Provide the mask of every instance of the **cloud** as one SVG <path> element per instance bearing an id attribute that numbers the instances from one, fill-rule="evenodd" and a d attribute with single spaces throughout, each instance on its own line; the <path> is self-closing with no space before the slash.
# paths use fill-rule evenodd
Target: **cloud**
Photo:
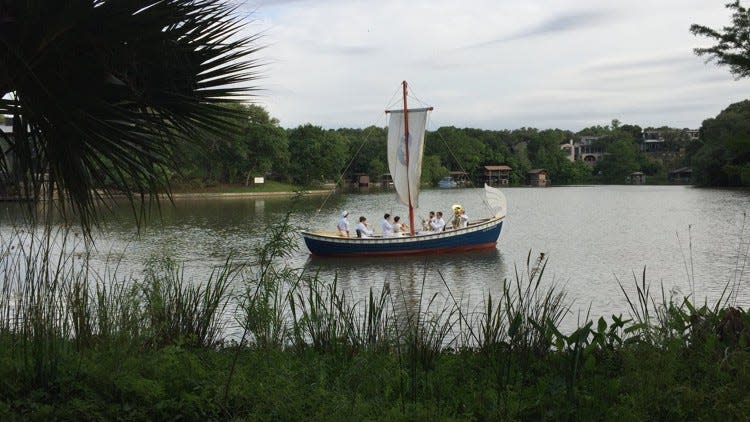
<path id="1" fill-rule="evenodd" d="M 548 18 L 540 23 L 523 28 L 508 35 L 466 46 L 465 48 L 475 48 L 538 37 L 548 35 L 576 30 L 577 31 L 598 26 L 612 19 L 612 15 L 608 12 L 602 10 L 598 11 L 587 11 L 569 12 Z"/>
<path id="2" fill-rule="evenodd" d="M 366 45 L 346 45 L 324 44 L 319 44 L 316 48 L 320 53 L 327 54 L 349 56 L 357 56 L 373 54 L 380 50 L 378 47 Z"/>
<path id="3" fill-rule="evenodd" d="M 691 52 L 697 42 L 687 29 L 694 20 L 710 26 L 721 26 L 727 19 L 721 6 L 710 6 L 699 0 L 663 0 L 655 4 L 647 0 L 633 0 L 626 5 L 602 4 L 594 0 L 555 0 L 551 1 L 473 0 L 468 4 L 443 0 L 383 1 L 377 5 L 339 0 L 271 0 L 254 15 L 266 27 L 264 40 L 270 46 L 261 53 L 270 64 L 262 86 L 268 89 L 263 99 L 270 113 L 288 127 L 309 123 L 329 128 L 385 125 L 383 110 L 403 79 L 408 80 L 416 95 L 436 109 L 432 119 L 438 124 L 496 129 L 522 127 L 577 129 L 595 124 L 609 124 L 612 118 L 638 125 L 693 127 L 732 103 L 742 99 L 750 89 L 750 80 L 734 81 L 725 69 L 706 64 Z"/>
<path id="4" fill-rule="evenodd" d="M 680 54 L 665 54 L 655 57 L 646 57 L 640 56 L 631 58 L 611 60 L 607 62 L 594 63 L 588 66 L 587 71 L 603 71 L 603 72 L 615 70 L 620 71 L 636 69 L 652 68 L 673 67 L 681 66 L 688 67 L 695 67 L 696 63 L 700 64 L 701 60 L 698 60 L 688 52 Z"/>

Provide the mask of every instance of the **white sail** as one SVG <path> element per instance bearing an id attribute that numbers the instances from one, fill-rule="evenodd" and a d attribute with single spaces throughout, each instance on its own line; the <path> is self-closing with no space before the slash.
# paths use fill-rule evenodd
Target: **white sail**
<path id="1" fill-rule="evenodd" d="M 490 209 L 495 213 L 495 216 L 500 217 L 505 216 L 507 212 L 507 201 L 504 194 L 498 189 L 485 184 L 484 186 L 485 192 L 485 202 Z"/>
<path id="2" fill-rule="evenodd" d="M 428 109 L 409 109 L 408 114 L 408 127 L 409 131 L 408 144 L 408 158 L 406 153 L 407 147 L 405 140 L 405 126 L 403 110 L 395 110 L 389 111 L 390 115 L 388 134 L 388 158 L 389 168 L 399 202 L 407 206 L 418 207 L 418 200 L 424 144 L 424 135 Z"/>

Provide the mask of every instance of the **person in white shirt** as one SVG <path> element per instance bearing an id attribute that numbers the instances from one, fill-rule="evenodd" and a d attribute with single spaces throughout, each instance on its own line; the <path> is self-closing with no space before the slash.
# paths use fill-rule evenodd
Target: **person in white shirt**
<path id="1" fill-rule="evenodd" d="M 391 225 L 390 218 L 391 218 L 389 213 L 385 213 L 383 220 L 381 223 L 381 230 L 382 234 L 384 237 L 389 236 L 393 236 L 394 234 L 394 227 L 392 223 Z"/>
<path id="2" fill-rule="evenodd" d="M 459 212 L 458 217 L 458 228 L 466 228 L 468 224 L 469 217 L 466 214 L 465 209 L 462 208 Z"/>
<path id="3" fill-rule="evenodd" d="M 373 232 L 367 227 L 366 221 L 366 217 L 362 216 L 359 219 L 359 223 L 358 223 L 356 228 L 357 236 L 360 237 L 369 237 L 373 236 Z"/>
<path id="4" fill-rule="evenodd" d="M 436 212 L 436 218 L 432 223 L 431 221 L 430 225 L 433 231 L 438 232 L 442 232 L 446 224 L 443 218 L 443 215 L 441 211 Z"/>
<path id="5" fill-rule="evenodd" d="M 409 232 L 409 226 L 406 224 L 400 222 L 400 216 L 395 216 L 394 218 L 393 231 L 396 236 L 401 235 L 405 233 Z"/>
<path id="6" fill-rule="evenodd" d="M 341 215 L 341 217 L 337 224 L 337 228 L 339 235 L 340 236 L 344 237 L 348 237 L 350 236 L 348 223 L 347 217 L 348 215 L 348 211 L 343 211 Z"/>
<path id="7" fill-rule="evenodd" d="M 421 220 L 422 226 L 422 230 L 420 231 L 432 231 L 432 224 L 435 220 L 435 212 L 430 210 L 427 220 L 423 219 Z"/>

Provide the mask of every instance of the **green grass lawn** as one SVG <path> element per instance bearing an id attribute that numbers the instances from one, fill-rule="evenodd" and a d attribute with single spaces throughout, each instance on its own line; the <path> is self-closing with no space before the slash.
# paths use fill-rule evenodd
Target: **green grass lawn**
<path id="1" fill-rule="evenodd" d="M 173 187 L 173 193 L 241 193 L 246 192 L 250 193 L 275 192 L 295 192 L 301 190 L 301 187 L 281 182 L 268 180 L 263 184 L 246 186 L 242 185 L 219 184 L 213 186 L 199 187 L 177 186 Z"/>

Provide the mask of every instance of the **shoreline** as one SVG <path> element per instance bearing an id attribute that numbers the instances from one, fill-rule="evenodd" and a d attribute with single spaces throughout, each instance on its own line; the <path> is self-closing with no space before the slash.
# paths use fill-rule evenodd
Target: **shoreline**
<path id="1" fill-rule="evenodd" d="M 308 190 L 304 191 L 289 191 L 267 192 L 186 192 L 172 193 L 171 196 L 172 199 L 184 199 L 207 198 L 246 198 L 261 197 L 292 197 L 302 193 L 303 196 L 314 195 L 322 195 L 330 193 L 330 190 Z M 168 199 L 170 195 L 164 194 L 160 194 L 160 197 Z"/>

